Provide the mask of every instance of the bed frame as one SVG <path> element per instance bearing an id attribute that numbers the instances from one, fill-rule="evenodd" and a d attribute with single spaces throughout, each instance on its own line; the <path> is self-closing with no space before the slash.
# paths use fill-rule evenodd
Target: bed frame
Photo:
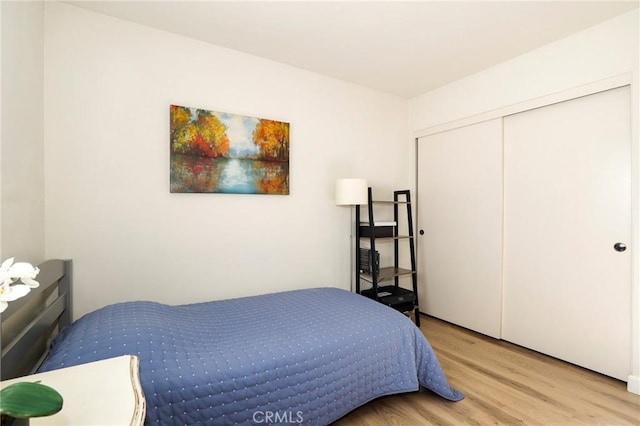
<path id="1" fill-rule="evenodd" d="M 0 316 L 0 380 L 6 380 L 34 373 L 45 359 L 51 342 L 55 336 L 72 322 L 72 299 L 71 294 L 72 272 L 72 260 L 48 260 L 38 266 L 40 270 L 37 280 L 41 285 L 33 290 L 25 297 L 9 303 L 8 307 Z"/>

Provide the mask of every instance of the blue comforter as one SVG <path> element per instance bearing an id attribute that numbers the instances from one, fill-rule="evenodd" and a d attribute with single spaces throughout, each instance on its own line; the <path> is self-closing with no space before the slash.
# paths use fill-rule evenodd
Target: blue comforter
<path id="1" fill-rule="evenodd" d="M 40 372 L 127 354 L 136 355 L 140 358 L 140 378 L 147 402 L 146 424 L 238 424 L 301 423 L 312 425 L 327 425 L 367 402 L 384 395 L 418 390 L 420 385 L 449 400 L 456 401 L 463 398 L 462 394 L 449 386 L 433 350 L 419 329 L 404 315 L 365 297 L 334 288 L 317 288 L 180 306 L 170 306 L 152 302 L 130 302 L 111 305 L 84 316 L 62 332 L 53 343 L 51 351 Z"/>

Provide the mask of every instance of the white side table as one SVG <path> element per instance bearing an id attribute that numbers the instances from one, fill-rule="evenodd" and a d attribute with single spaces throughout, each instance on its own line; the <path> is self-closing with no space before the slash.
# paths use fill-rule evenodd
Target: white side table
<path id="1" fill-rule="evenodd" d="M 31 418 L 29 422 L 30 426 L 47 425 L 63 426 L 68 425 L 143 425 L 146 412 L 146 404 L 139 378 L 139 362 L 136 356 L 127 355 L 118 357 L 18 378 L 1 382 L 0 389 L 16 382 L 27 381 L 38 381 L 57 390 L 63 396 L 63 406 L 61 411 L 51 416 Z"/>

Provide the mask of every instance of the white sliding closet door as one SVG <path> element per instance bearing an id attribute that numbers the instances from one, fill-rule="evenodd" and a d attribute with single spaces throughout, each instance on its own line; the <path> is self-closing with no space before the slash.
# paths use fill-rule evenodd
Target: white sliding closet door
<path id="1" fill-rule="evenodd" d="M 500 337 L 502 253 L 502 118 L 484 122 L 420 138 L 418 142 L 418 272 L 420 307 L 422 311 L 434 316 L 493 337 Z"/>
<path id="2" fill-rule="evenodd" d="M 503 338 L 510 341 L 626 381 L 630 371 L 631 275 L 631 249 L 620 252 L 613 249 L 616 243 L 630 244 L 631 187 L 630 148 L 630 90 L 627 86 L 504 117 L 505 193 Z"/>

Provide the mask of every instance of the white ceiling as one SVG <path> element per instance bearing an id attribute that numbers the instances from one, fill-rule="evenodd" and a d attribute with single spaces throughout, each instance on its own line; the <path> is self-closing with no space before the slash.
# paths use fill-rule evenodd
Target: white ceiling
<path id="1" fill-rule="evenodd" d="M 407 98 L 416 96 L 639 7 L 640 0 L 612 1 L 360 1 L 139 1 L 69 1 L 73 5 L 276 61 Z"/>

